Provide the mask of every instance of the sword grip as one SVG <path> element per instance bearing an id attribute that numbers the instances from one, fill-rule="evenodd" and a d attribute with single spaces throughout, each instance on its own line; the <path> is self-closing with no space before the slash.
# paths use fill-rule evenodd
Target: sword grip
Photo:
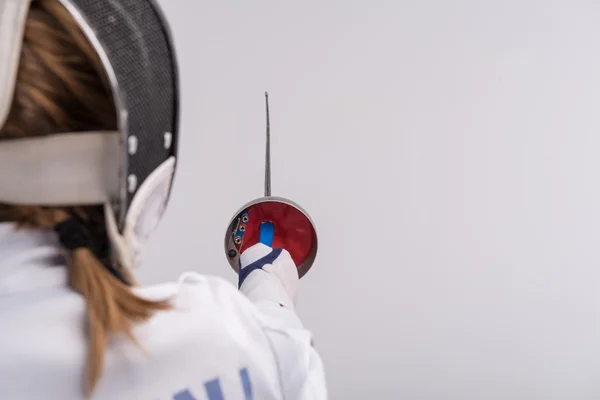
<path id="1" fill-rule="evenodd" d="M 272 222 L 262 222 L 260 226 L 260 233 L 259 242 L 267 246 L 272 247 L 274 236 L 274 226 Z"/>

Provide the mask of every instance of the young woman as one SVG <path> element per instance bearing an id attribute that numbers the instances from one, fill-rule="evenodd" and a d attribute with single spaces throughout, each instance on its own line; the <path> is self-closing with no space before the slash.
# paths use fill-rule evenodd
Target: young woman
<path id="1" fill-rule="evenodd" d="M 173 175 L 177 132 L 177 102 L 176 65 L 165 22 L 154 3 L 147 0 L 0 0 L 0 399 L 75 399 L 180 400 L 207 399 L 211 400 L 326 399 L 323 366 L 294 310 L 299 274 L 288 251 L 255 244 L 240 256 L 241 278 L 239 290 L 222 279 L 187 273 L 177 282 L 138 288 L 131 272 L 144 241 L 163 211 Z"/>

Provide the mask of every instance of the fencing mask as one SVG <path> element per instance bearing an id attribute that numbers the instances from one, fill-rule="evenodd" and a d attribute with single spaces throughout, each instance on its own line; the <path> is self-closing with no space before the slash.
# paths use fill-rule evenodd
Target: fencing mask
<path id="1" fill-rule="evenodd" d="M 42 137 L 0 141 L 0 203 L 43 206 L 104 204 L 108 235 L 116 261 L 125 268 L 133 268 L 140 250 L 159 220 L 167 204 L 175 169 L 178 129 L 178 87 L 176 58 L 168 27 L 157 4 L 151 0 L 57 0 L 73 17 L 99 56 L 109 79 L 118 117 L 118 132 L 68 132 Z M 0 0 L 0 129 L 4 124 L 12 104 L 25 24 L 31 0 Z"/>

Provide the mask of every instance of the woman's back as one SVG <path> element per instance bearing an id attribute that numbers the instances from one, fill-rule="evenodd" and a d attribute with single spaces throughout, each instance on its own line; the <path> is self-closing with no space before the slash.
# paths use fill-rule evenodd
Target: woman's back
<path id="1" fill-rule="evenodd" d="M 277 357 L 272 346 L 287 347 L 294 352 L 295 339 L 281 331 L 283 341 L 273 342 L 267 331 L 273 329 L 256 310 L 253 304 L 227 282 L 220 279 L 192 274 L 181 278 L 180 282 L 137 288 L 136 292 L 142 297 L 155 300 L 170 298 L 174 309 L 157 313 L 147 322 L 135 328 L 135 336 L 141 349 L 126 337 L 112 337 L 107 352 L 104 373 L 92 399 L 210 399 L 283 399 Z M 85 301 L 68 287 L 63 257 L 51 233 L 13 232 L 10 224 L 0 224 L 0 253 L 6 256 L 0 264 L 0 318 L 2 325 L 0 332 L 0 399 L 75 399 L 81 397 L 87 350 L 87 335 L 84 323 L 87 311 Z M 16 242 L 20 244 L 17 248 L 9 245 Z"/>

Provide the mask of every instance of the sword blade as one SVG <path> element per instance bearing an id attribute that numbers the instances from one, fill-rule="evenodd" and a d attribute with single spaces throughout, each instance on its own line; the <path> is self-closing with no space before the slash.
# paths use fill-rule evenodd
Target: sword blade
<path id="1" fill-rule="evenodd" d="M 265 92 L 266 116 L 266 145 L 265 168 L 265 197 L 271 197 L 271 170 L 270 147 L 270 126 L 269 105 L 269 101 L 268 92 Z"/>

